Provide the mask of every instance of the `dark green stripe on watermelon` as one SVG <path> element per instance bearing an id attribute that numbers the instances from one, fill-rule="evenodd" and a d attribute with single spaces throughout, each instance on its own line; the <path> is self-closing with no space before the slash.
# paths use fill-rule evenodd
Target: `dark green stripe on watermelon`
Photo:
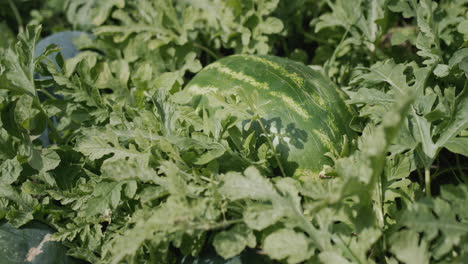
<path id="1" fill-rule="evenodd" d="M 209 95 L 213 93 L 220 93 L 225 94 L 232 93 L 234 89 L 242 89 L 245 95 L 252 94 L 257 91 L 259 102 L 258 106 L 263 113 L 262 118 L 274 125 L 270 130 L 271 135 L 281 134 L 283 140 L 274 140 L 276 151 L 280 154 L 283 165 L 287 174 L 298 176 L 318 173 L 324 165 L 330 165 L 331 160 L 323 154 L 327 152 L 341 152 L 341 145 L 344 135 L 351 139 L 355 136 L 349 125 L 352 115 L 350 108 L 345 105 L 343 94 L 336 85 L 320 72 L 312 69 L 302 64 L 286 59 L 272 56 L 234 55 L 220 60 L 206 67 L 189 82 L 185 90 L 194 95 L 199 95 L 207 100 L 197 100 L 209 105 Z M 281 125 L 276 121 L 280 121 Z"/>

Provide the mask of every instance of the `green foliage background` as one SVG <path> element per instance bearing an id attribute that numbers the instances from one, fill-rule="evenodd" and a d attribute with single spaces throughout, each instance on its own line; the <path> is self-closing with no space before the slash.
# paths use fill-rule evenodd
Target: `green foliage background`
<path id="1" fill-rule="evenodd" d="M 247 249 L 281 263 L 468 263 L 468 42 L 468 0 L 287 0 L 79 0 L 57 1 L 8 0 L 0 3 L 0 192 L 0 218 L 19 228 L 34 219 L 49 224 L 57 230 L 52 238 L 66 245 L 71 256 L 93 263 L 176 263 L 213 252 L 225 258 L 234 257 Z M 285 178 L 275 174 L 273 158 L 274 150 L 251 139 L 270 135 L 247 136 L 229 131 L 248 115 L 257 114 L 234 104 L 231 111 L 207 123 L 188 106 L 178 104 L 173 95 L 203 67 L 219 58 L 238 53 L 279 55 L 303 62 L 325 73 L 349 95 L 348 103 L 358 110 L 351 126 L 361 134 L 347 153 L 332 156 L 335 165 L 310 179 Z M 39 38 L 65 29 L 84 30 L 96 36 L 95 40 L 85 37 L 75 40 L 83 51 L 76 57 L 65 62 L 58 56 L 59 69 L 44 56 L 58 51 L 51 45 L 40 58 L 34 58 L 35 43 Z M 53 145 L 43 146 L 38 136 L 47 128 Z M 59 100 L 46 89 L 53 85 Z M 35 79 L 35 71 L 51 78 Z M 50 120 L 53 115 L 60 121 L 56 128 Z M 48 98 L 41 103 L 38 96 Z"/>

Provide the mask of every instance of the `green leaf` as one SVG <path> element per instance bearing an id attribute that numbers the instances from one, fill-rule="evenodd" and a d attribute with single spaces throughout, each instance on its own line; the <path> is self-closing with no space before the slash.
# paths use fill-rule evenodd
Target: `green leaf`
<path id="1" fill-rule="evenodd" d="M 468 200 L 468 187 L 464 185 L 457 185 L 459 186 L 451 185 L 445 185 L 441 187 L 441 197 L 447 201 L 451 203 L 451 207 L 454 212 L 460 219 L 463 223 L 468 223 L 468 213 L 466 201 Z"/>
<path id="2" fill-rule="evenodd" d="M 0 182 L 6 184 L 13 184 L 18 178 L 23 169 L 20 163 L 17 159 L 17 158 L 7 160 L 3 161 L 0 165 Z"/>
<path id="3" fill-rule="evenodd" d="M 325 251 L 320 253 L 319 256 L 320 261 L 324 263 L 338 263 L 349 264 L 350 262 L 345 258 L 338 253 L 336 252 L 329 252 Z"/>
<path id="4" fill-rule="evenodd" d="M 452 152 L 455 153 L 463 155 L 467 157 L 468 157 L 468 138 L 464 137 L 455 137 L 457 138 L 453 138 L 447 142 L 444 146 L 446 148 Z"/>
<path id="5" fill-rule="evenodd" d="M 422 63 L 429 66 L 435 65 L 442 60 L 438 32 L 434 22 L 434 18 L 433 14 L 437 4 L 431 0 L 421 0 L 418 5 L 412 4 L 416 12 L 417 22 L 420 32 L 417 38 L 416 42 L 416 46 L 420 51 L 416 52 L 420 56 L 426 58 Z"/>
<path id="6" fill-rule="evenodd" d="M 255 167 L 249 167 L 244 171 L 244 175 L 236 172 L 229 172 L 222 176 L 222 184 L 218 191 L 233 201 L 241 199 L 267 202 L 271 202 L 276 211 L 273 215 L 271 207 L 265 206 L 257 206 L 252 208 L 266 210 L 262 212 L 253 213 L 247 210 L 245 217 L 246 223 L 254 229 L 265 227 L 272 224 L 281 218 L 288 219 L 291 226 L 297 227 L 305 231 L 311 238 L 317 247 L 326 248 L 330 240 L 316 229 L 303 214 L 303 209 L 301 205 L 297 183 L 295 180 L 288 178 L 278 180 L 274 186 L 267 178 L 263 177 Z M 260 218 L 258 223 L 251 223 L 254 218 Z M 274 216 L 270 220 L 260 219 L 269 216 Z"/>
<path id="7" fill-rule="evenodd" d="M 438 198 L 437 199 L 418 202 L 409 205 L 409 208 L 403 214 L 400 220 L 400 224 L 409 228 L 414 231 L 423 233 L 426 240 L 429 241 L 436 239 L 444 241 L 444 243 L 433 249 L 434 254 L 441 255 L 445 254 L 450 248 L 459 244 L 462 236 L 468 233 L 468 223 L 458 220 L 456 214 L 451 207 L 449 202 Z M 462 200 L 466 202 L 466 197 L 461 197 Z"/>
<path id="8" fill-rule="evenodd" d="M 241 253 L 247 246 L 252 248 L 256 246 L 256 239 L 252 231 L 244 225 L 240 224 L 235 226 L 228 230 L 217 233 L 214 237 L 213 244 L 215 248 L 217 253 L 221 256 L 226 259 L 231 258 Z"/>
<path id="9" fill-rule="evenodd" d="M 120 143 L 118 138 L 116 134 L 113 130 L 109 129 L 92 129 L 86 132 L 86 136 L 81 138 L 78 142 L 76 149 L 78 151 L 89 157 L 89 159 L 94 160 L 99 159 L 106 155 L 113 154 L 111 160 L 115 160 L 127 158 L 140 158 L 146 156 L 135 148 L 135 146 L 131 145 L 127 148 L 123 147 Z"/>
<path id="10" fill-rule="evenodd" d="M 273 259 L 280 260 L 285 260 L 287 263 L 292 264 L 299 263 L 308 259 L 312 253 L 310 248 L 309 241 L 305 235 L 294 231 L 289 229 L 281 229 L 274 232 L 266 237 L 262 247 L 265 252 Z M 285 245 L 289 245 L 286 248 Z"/>
<path id="11" fill-rule="evenodd" d="M 194 162 L 194 164 L 198 165 L 202 165 L 206 164 L 219 157 L 223 155 L 226 151 L 226 150 L 223 145 L 219 144 L 217 144 L 214 148 L 200 155 Z"/>
<path id="12" fill-rule="evenodd" d="M 252 204 L 245 209 L 243 213 L 243 219 L 247 226 L 252 229 L 257 230 L 262 230 L 274 224 L 279 221 L 284 214 L 284 212 L 275 207 L 271 205 L 261 204 Z"/>
<path id="13" fill-rule="evenodd" d="M 20 97 L 16 103 L 15 108 L 15 121 L 16 121 L 24 128 L 29 130 L 30 128 L 31 119 L 33 119 L 40 111 L 33 105 L 34 101 L 33 97 L 25 95 L 24 95 Z M 44 122 L 44 126 L 43 130 L 45 127 L 45 119 Z"/>
<path id="14" fill-rule="evenodd" d="M 370 86 L 378 84 L 383 82 L 389 84 L 393 88 L 396 95 L 401 95 L 406 94 L 409 90 L 408 84 L 407 84 L 404 72 L 408 65 L 402 64 L 397 64 L 392 60 L 388 60 L 383 62 L 378 62 L 369 68 L 369 73 L 363 74 L 354 79 L 353 82 L 362 82 L 362 84 L 366 86 Z"/>
<path id="15" fill-rule="evenodd" d="M 465 57 L 460 63 L 459 65 L 460 69 L 464 71 L 465 72 L 465 76 L 468 76 L 468 57 Z"/>
<path id="16" fill-rule="evenodd" d="M 458 50 L 454 53 L 453 54 L 449 61 L 449 67 L 452 68 L 461 63 L 461 61 L 467 57 L 468 57 L 468 48 L 465 48 Z"/>
<path id="17" fill-rule="evenodd" d="M 180 248 L 184 255 L 189 256 L 195 256 L 199 255 L 202 250 L 206 242 L 206 232 L 202 231 L 197 231 L 192 235 L 185 234 L 182 242 L 179 248 Z"/>
<path id="18" fill-rule="evenodd" d="M 468 23 L 468 19 L 465 20 L 459 23 L 457 28 L 458 32 L 459 32 L 465 35 L 468 35 L 468 29 L 467 31 Z"/>
<path id="19" fill-rule="evenodd" d="M 389 9 L 394 12 L 399 12 L 403 13 L 403 17 L 408 18 L 414 17 L 416 15 L 411 5 L 411 2 L 407 1 L 403 1 L 393 0 L 395 1 L 391 1 L 389 5 Z"/>
<path id="20" fill-rule="evenodd" d="M 59 165 L 61 160 L 59 156 L 54 150 L 48 149 L 37 150 L 35 149 L 30 157 L 29 162 L 32 168 L 42 172 L 49 171 L 54 169 Z"/>
<path id="21" fill-rule="evenodd" d="M 125 163 L 120 160 L 106 160 L 103 164 L 101 168 L 102 172 L 101 177 L 109 179 L 115 181 L 136 180 L 147 183 L 152 182 L 161 184 L 161 181 L 156 172 L 153 168 L 149 167 L 147 163 L 143 160 L 135 158 L 128 158 Z"/>
<path id="22" fill-rule="evenodd" d="M 428 249 L 428 243 L 424 239 L 420 240 L 418 235 L 416 232 L 409 230 L 404 230 L 395 234 L 390 238 L 391 248 L 391 252 L 396 255 L 397 258 L 404 263 L 429 263 L 430 255 Z"/>
<path id="23" fill-rule="evenodd" d="M 448 65 L 444 64 L 438 64 L 434 70 L 434 74 L 439 77 L 445 77 L 449 75 L 449 73 L 450 69 Z"/>
<path id="24" fill-rule="evenodd" d="M 15 227 L 20 227 L 28 222 L 33 219 L 34 208 L 38 202 L 30 195 L 16 190 L 11 186 L 0 182 L 0 198 L 6 198 L 10 203 L 9 209 L 6 215 L 6 219 Z"/>
<path id="25" fill-rule="evenodd" d="M 125 1 L 121 0 L 99 1 L 87 1 L 77 0 L 79 1 L 67 2 L 67 16 L 69 20 L 74 22 L 77 25 L 81 26 L 100 25 L 104 23 L 109 16 L 114 6 L 121 8 L 125 7 Z"/>
<path id="26" fill-rule="evenodd" d="M 166 256 L 169 244 L 163 241 L 178 241 L 182 234 L 187 233 L 191 233 L 195 230 L 202 228 L 210 228 L 210 226 L 219 223 L 218 218 L 219 212 L 213 210 L 212 205 L 209 199 L 202 198 L 193 200 L 189 203 L 180 197 L 171 196 L 159 207 L 136 212 L 132 221 L 136 224 L 131 228 L 127 228 L 122 235 L 117 236 L 113 239 L 110 251 L 112 255 L 110 263 L 118 263 L 126 257 L 135 255 L 142 244 L 147 240 L 151 240 L 154 245 L 159 243 L 160 247 L 161 257 Z"/>
<path id="27" fill-rule="evenodd" d="M 223 184 L 220 188 L 219 191 L 230 199 L 233 200 L 244 199 L 263 200 L 267 200 L 274 199 L 277 195 L 277 194 L 273 186 L 267 179 L 262 176 L 258 170 L 253 167 L 251 167 L 245 170 L 244 175 L 237 172 L 229 172 L 223 176 Z"/>
<path id="28" fill-rule="evenodd" d="M 461 94 L 457 96 L 457 101 L 456 108 L 452 117 L 451 118 L 449 123 L 441 134 L 436 143 L 439 148 L 443 147 L 450 140 L 459 134 L 464 129 L 468 128 L 468 84 L 467 84 Z"/>
<path id="29" fill-rule="evenodd" d="M 268 17 L 265 21 L 258 26 L 258 29 L 262 31 L 266 34 L 270 34 L 279 33 L 281 32 L 284 26 L 282 21 L 276 18 L 272 17 Z"/>
<path id="30" fill-rule="evenodd" d="M 393 104 L 395 101 L 394 97 L 391 95 L 375 89 L 360 88 L 356 93 L 351 93 L 351 98 L 347 101 L 351 104 L 367 103 L 365 104 L 382 104 L 386 105 Z"/>
<path id="31" fill-rule="evenodd" d="M 31 96 L 36 96 L 36 93 L 33 76 L 36 64 L 34 53 L 35 45 L 40 36 L 41 28 L 40 26 L 28 26 L 25 31 L 18 35 L 19 40 L 14 49 L 6 49 L 0 58 L 0 65 L 9 65 L 2 73 L 1 66 L 0 67 L 0 89 L 8 89 L 23 94 L 27 94 Z"/>
<path id="32" fill-rule="evenodd" d="M 116 208 L 121 200 L 121 192 L 124 182 L 116 182 L 104 181 L 97 184 L 94 190 L 89 199 L 85 202 L 83 210 L 79 213 L 83 218 L 84 216 L 91 217 L 97 214 L 104 214 L 107 210 L 111 210 Z"/>

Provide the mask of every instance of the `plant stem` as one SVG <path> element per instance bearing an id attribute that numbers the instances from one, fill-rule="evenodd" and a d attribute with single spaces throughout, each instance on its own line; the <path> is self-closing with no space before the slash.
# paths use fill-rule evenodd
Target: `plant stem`
<path id="1" fill-rule="evenodd" d="M 286 174 L 283 167 L 278 155 L 272 141 L 271 140 L 269 134 L 268 134 L 264 125 L 260 118 L 256 118 L 260 125 L 262 129 L 263 133 L 265 133 L 268 143 L 273 151 L 273 154 L 277 162 L 280 169 L 281 173 L 283 176 L 284 177 L 286 177 Z"/>
<path id="2" fill-rule="evenodd" d="M 465 174 L 464 175 L 463 171 L 468 170 L 468 167 L 464 167 L 459 165 L 457 167 L 453 167 L 445 168 L 438 170 L 430 177 L 432 178 L 436 178 L 442 174 L 446 173 L 447 172 L 454 171 L 458 170 L 461 175 L 464 176 Z"/>
<path id="3" fill-rule="evenodd" d="M 426 195 L 429 197 L 433 196 L 431 194 L 431 177 L 430 170 L 429 168 L 425 168 L 425 187 Z"/>
<path id="4" fill-rule="evenodd" d="M 379 211 L 380 215 L 378 215 L 378 220 L 380 224 L 380 227 L 383 229 L 385 225 L 384 215 L 385 215 L 384 205 L 385 197 L 384 183 L 382 181 L 382 177 L 379 177 L 378 182 L 378 188 L 377 188 L 379 199 Z"/>
<path id="5" fill-rule="evenodd" d="M 459 155 L 454 156 L 456 157 L 457 169 L 458 169 L 461 176 L 463 180 L 464 181 L 465 181 L 467 177 L 466 178 L 466 174 L 465 174 L 461 165 L 461 164 L 460 160 Z"/>
<path id="6" fill-rule="evenodd" d="M 41 90 L 37 90 L 47 96 L 48 98 L 53 99 L 58 99 L 46 90 L 44 89 L 39 89 Z"/>
<path id="7" fill-rule="evenodd" d="M 16 21 L 18 25 L 18 31 L 21 33 L 23 30 L 23 22 L 18 10 L 16 6 L 13 2 L 12 0 L 8 0 L 8 2 L 13 13 L 15 17 Z"/>
<path id="8" fill-rule="evenodd" d="M 362 13 L 353 23 L 348 26 L 339 43 L 336 47 L 330 58 L 325 62 L 324 66 L 324 70 L 328 75 L 330 65 L 335 61 L 338 51 L 340 50 L 345 41 L 348 34 L 351 30 L 351 29 L 357 22 L 362 16 Z M 328 5 L 331 7 L 334 5 L 329 1 L 327 1 Z"/>
<path id="9" fill-rule="evenodd" d="M 308 39 L 316 42 L 320 44 L 329 45 L 333 44 L 330 41 L 321 39 L 312 34 L 311 34 L 307 32 L 303 31 L 302 33 L 304 36 L 304 37 Z"/>
<path id="10" fill-rule="evenodd" d="M 193 43 L 194 46 L 206 52 L 216 60 L 218 60 L 220 57 L 208 48 L 204 46 L 197 43 Z"/>
<path id="11" fill-rule="evenodd" d="M 419 182 L 423 183 L 422 182 L 424 181 L 422 173 L 420 169 L 417 169 L 416 171 L 418 175 Z"/>
<path id="12" fill-rule="evenodd" d="M 221 229 L 225 228 L 234 224 L 242 223 L 244 222 L 243 219 L 235 219 L 233 220 L 226 220 L 219 223 L 211 223 L 199 225 L 201 224 L 197 223 L 194 227 L 195 229 L 208 230 L 214 230 Z"/>

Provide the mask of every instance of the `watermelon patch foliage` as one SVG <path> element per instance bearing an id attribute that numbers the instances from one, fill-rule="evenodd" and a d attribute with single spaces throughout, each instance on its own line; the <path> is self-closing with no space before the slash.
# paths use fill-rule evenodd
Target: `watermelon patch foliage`
<path id="1" fill-rule="evenodd" d="M 24 0 L 0 2 L 0 220 L 0 250 L 10 263 L 28 263 L 28 255 L 47 263 L 156 263 L 160 264 L 241 263 L 291 264 L 304 263 L 468 263 L 468 2 L 464 0 L 173 0 Z M 82 31 L 73 41 L 75 49 L 37 42 L 61 31 Z M 62 56 L 61 48 L 78 54 Z"/>

